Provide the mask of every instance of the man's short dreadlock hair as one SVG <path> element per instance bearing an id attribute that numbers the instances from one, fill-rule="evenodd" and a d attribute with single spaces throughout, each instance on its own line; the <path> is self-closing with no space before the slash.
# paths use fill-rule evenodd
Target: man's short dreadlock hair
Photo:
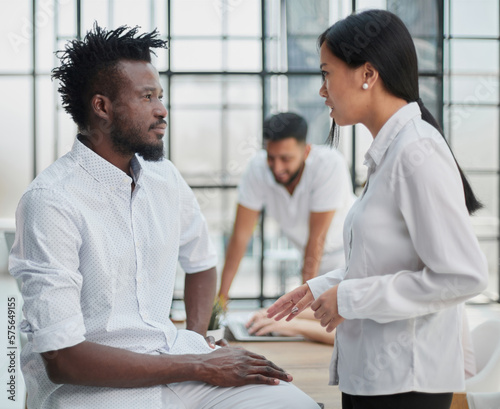
<path id="1" fill-rule="evenodd" d="M 123 26 L 111 31 L 107 31 L 94 23 L 93 29 L 87 33 L 83 41 L 73 40 L 66 45 L 65 50 L 56 53 L 61 61 L 61 66 L 52 70 L 52 77 L 60 81 L 59 91 L 61 95 L 64 109 L 70 114 L 81 131 L 88 126 L 90 100 L 96 94 L 102 94 L 113 100 L 116 96 L 122 78 L 118 69 L 118 63 L 123 60 L 130 60 L 151 62 L 151 48 L 167 48 L 167 42 L 158 38 L 159 34 L 157 30 L 137 36 L 138 27 L 132 28 Z"/>

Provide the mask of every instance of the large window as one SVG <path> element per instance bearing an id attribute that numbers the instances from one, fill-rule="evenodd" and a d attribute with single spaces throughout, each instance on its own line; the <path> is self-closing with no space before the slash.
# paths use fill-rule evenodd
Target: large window
<path id="1" fill-rule="evenodd" d="M 300 113 L 308 119 L 310 142 L 325 143 L 330 125 L 328 112 L 318 94 L 320 82 L 316 41 L 318 35 L 331 24 L 355 10 L 370 8 L 386 8 L 398 14 L 408 26 L 414 38 L 419 58 L 421 97 L 442 125 L 460 163 L 485 206 L 472 220 L 488 261 L 491 281 L 486 296 L 498 298 L 499 200 L 499 8 L 497 0 L 422 0 L 150 0 L 20 0 L 2 3 L 0 44 L 3 54 L 0 64 L 0 86 L 4 97 L 1 105 L 3 134 L 0 140 L 0 171 L 7 177 L 0 178 L 0 217 L 12 218 L 21 194 L 34 176 L 71 148 L 76 130 L 70 118 L 61 108 L 56 84 L 50 81 L 50 70 L 59 63 L 53 52 L 64 47 L 66 40 L 85 35 L 95 21 L 109 28 L 140 25 L 143 32 L 156 28 L 170 44 L 169 50 L 159 51 L 154 63 L 160 72 L 168 111 L 167 154 L 193 188 L 208 222 L 220 256 L 218 271 L 222 269 L 225 246 L 231 233 L 236 206 L 238 181 L 246 165 L 262 144 L 262 120 L 271 113 L 288 110 Z M 261 302 L 295 286 L 300 282 L 300 256 L 281 235 L 276 223 L 264 217 L 255 232 L 231 291 L 232 297 Z M 363 126 L 342 128 L 340 148 L 350 163 L 355 188 L 358 192 L 367 177 L 363 158 L 372 138 Z M 176 297 L 182 297 L 183 275 L 179 270 Z"/>

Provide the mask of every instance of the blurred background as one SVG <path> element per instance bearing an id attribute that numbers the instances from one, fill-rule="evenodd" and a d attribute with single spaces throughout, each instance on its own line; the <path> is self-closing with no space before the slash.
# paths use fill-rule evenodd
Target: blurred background
<path id="1" fill-rule="evenodd" d="M 168 50 L 158 51 L 154 63 L 160 72 L 168 112 L 168 131 L 165 138 L 166 155 L 179 169 L 197 196 L 219 254 L 218 272 L 222 269 L 225 247 L 231 232 L 236 208 L 237 184 L 246 165 L 262 144 L 262 121 L 268 114 L 291 110 L 303 115 L 309 121 L 309 142 L 325 143 L 330 127 L 329 113 L 318 93 L 321 84 L 317 44 L 317 36 L 330 25 L 354 11 L 370 8 L 388 9 L 401 17 L 413 35 L 419 59 L 421 97 L 443 127 L 457 158 L 485 207 L 473 217 L 474 227 L 489 264 L 490 281 L 488 289 L 481 297 L 484 302 L 497 301 L 499 292 L 499 110 L 499 27 L 500 17 L 499 0 L 100 0 L 0 0 L 0 119 L 0 217 L 7 225 L 14 217 L 16 206 L 23 192 L 35 176 L 72 147 L 77 128 L 61 107 L 56 84 L 50 80 L 51 69 L 59 64 L 53 51 L 63 49 L 67 40 L 83 37 L 95 21 L 110 29 L 123 25 L 140 26 L 142 32 L 157 28 L 170 45 Z M 281 235 L 278 227 L 264 216 L 255 232 L 230 293 L 234 300 L 250 307 L 261 305 L 300 283 L 300 256 Z M 364 126 L 342 128 L 339 148 L 348 160 L 357 193 L 367 177 L 363 159 L 372 139 Z M 175 297 L 182 298 L 184 274 L 179 270 Z"/>

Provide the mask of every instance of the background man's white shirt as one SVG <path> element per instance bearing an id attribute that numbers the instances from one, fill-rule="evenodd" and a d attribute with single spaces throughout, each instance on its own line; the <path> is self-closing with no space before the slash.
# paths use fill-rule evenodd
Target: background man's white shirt
<path id="1" fill-rule="evenodd" d="M 249 164 L 243 175 L 239 185 L 239 204 L 252 210 L 259 211 L 265 208 L 266 213 L 278 222 L 284 234 L 299 250 L 304 251 L 309 235 L 309 217 L 311 212 L 325 212 L 335 210 L 335 214 L 327 234 L 320 272 L 323 273 L 339 267 L 339 260 L 343 266 L 343 242 L 342 233 L 344 220 L 355 198 L 352 192 L 352 186 L 349 170 L 344 158 L 337 150 L 327 146 L 311 145 L 311 150 L 306 160 L 302 177 L 291 196 L 283 185 L 277 183 L 267 163 L 267 154 L 265 150 L 259 151 Z"/>

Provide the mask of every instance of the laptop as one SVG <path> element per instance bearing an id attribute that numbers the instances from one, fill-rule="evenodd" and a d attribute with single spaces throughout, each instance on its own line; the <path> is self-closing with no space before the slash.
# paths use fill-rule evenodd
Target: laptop
<path id="1" fill-rule="evenodd" d="M 248 330 L 245 325 L 251 316 L 249 313 L 229 313 L 225 318 L 225 323 L 226 327 L 234 338 L 234 340 L 244 342 L 277 342 L 303 341 L 306 339 L 302 336 L 286 336 L 275 333 L 264 335 L 259 335 L 249 334 Z"/>

